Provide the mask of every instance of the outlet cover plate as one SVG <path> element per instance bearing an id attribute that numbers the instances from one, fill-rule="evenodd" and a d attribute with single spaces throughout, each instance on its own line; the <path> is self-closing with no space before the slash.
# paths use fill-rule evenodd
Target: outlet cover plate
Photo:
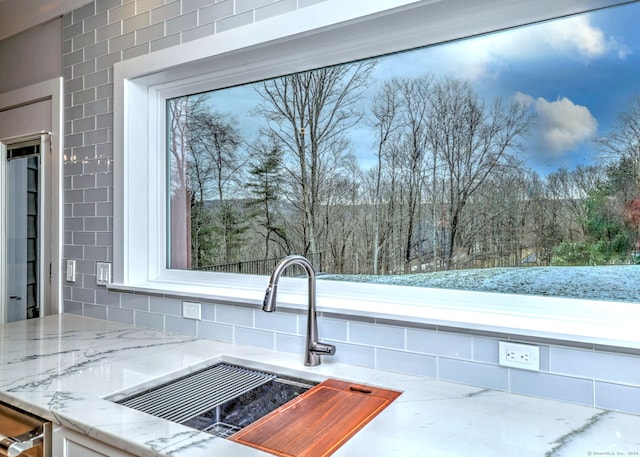
<path id="1" fill-rule="evenodd" d="M 196 302 L 182 301 L 182 314 L 184 318 L 192 319 L 201 320 L 201 303 Z"/>
<path id="2" fill-rule="evenodd" d="M 509 367 L 533 371 L 540 371 L 540 365 L 539 346 L 515 343 L 499 341 L 499 365 Z"/>

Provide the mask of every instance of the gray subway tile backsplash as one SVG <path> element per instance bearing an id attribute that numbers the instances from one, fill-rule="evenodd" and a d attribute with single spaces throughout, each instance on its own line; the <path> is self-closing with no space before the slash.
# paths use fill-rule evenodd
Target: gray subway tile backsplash
<path id="1" fill-rule="evenodd" d="M 234 331 L 234 343 L 251 346 L 256 346 L 267 349 L 275 349 L 275 332 L 237 326 Z"/>
<path id="2" fill-rule="evenodd" d="M 300 354 L 302 358 L 304 353 L 306 341 L 304 336 L 275 333 L 275 343 L 276 351 L 286 352 Z"/>
<path id="3" fill-rule="evenodd" d="M 232 325 L 215 323 L 215 322 L 200 321 L 198 324 L 198 337 L 206 338 L 232 343 L 233 341 L 234 329 Z"/>
<path id="4" fill-rule="evenodd" d="M 208 23 L 182 32 L 182 41 L 183 43 L 199 39 L 208 36 L 212 35 L 215 31 L 215 23 Z"/>
<path id="5" fill-rule="evenodd" d="M 108 12 L 108 22 L 111 23 L 118 22 L 118 23 L 126 21 L 126 19 L 134 17 L 136 12 L 136 6 L 135 2 L 128 2 L 121 5 L 110 8 Z"/>
<path id="6" fill-rule="evenodd" d="M 594 401 L 594 381 L 589 379 L 576 378 L 572 377 L 554 375 L 545 373 L 521 370 L 510 370 L 510 391 L 516 393 L 554 399 L 586 405 L 593 405 Z"/>
<path id="7" fill-rule="evenodd" d="M 303 8 L 317 4 L 325 1 L 327 0 L 298 0 L 298 4 L 299 8 Z"/>
<path id="8" fill-rule="evenodd" d="M 216 32 L 218 33 L 222 32 L 243 26 L 249 24 L 253 22 L 253 11 L 248 11 L 243 13 L 238 14 L 221 19 L 216 22 Z"/>
<path id="9" fill-rule="evenodd" d="M 351 344 L 347 343 L 336 342 L 336 352 L 332 359 L 338 362 L 371 368 L 375 368 L 375 348 L 372 346 Z"/>
<path id="10" fill-rule="evenodd" d="M 226 17 L 232 16 L 234 12 L 234 4 L 233 0 L 224 0 L 202 9 L 199 13 L 199 23 L 200 25 L 209 23 L 217 21 Z"/>
<path id="11" fill-rule="evenodd" d="M 428 377 L 437 377 L 437 358 L 433 356 L 389 349 L 376 348 L 376 368 L 382 370 Z"/>
<path id="12" fill-rule="evenodd" d="M 85 48 L 85 58 L 90 59 L 96 59 L 105 55 L 109 54 L 109 48 L 108 44 L 110 43 L 106 40 L 95 44 L 95 45 Z M 87 86 L 91 86 L 91 84 L 87 84 Z M 85 83 L 86 85 L 86 78 Z"/>
<path id="13" fill-rule="evenodd" d="M 75 283 L 63 282 L 64 311 L 68 313 L 132 323 L 139 326 L 290 352 L 303 354 L 306 314 L 281 310 L 273 314 L 262 313 L 255 307 L 202 302 L 202 321 L 181 318 L 181 298 L 116 292 L 95 285 L 95 262 L 113 259 L 113 67 L 117 62 L 177 45 L 181 43 L 317 4 L 326 0 L 131 0 L 95 0 L 63 17 L 63 51 L 65 155 L 64 176 L 64 259 L 76 259 L 79 278 Z M 321 313 L 318 324 L 321 339 L 336 344 L 337 352 L 332 361 L 441 379 L 640 414 L 640 353 L 621 354 L 592 344 L 470 330 L 333 313 Z M 541 373 L 499 367 L 498 362 L 498 342 L 502 339 L 540 345 Z"/>
<path id="14" fill-rule="evenodd" d="M 253 327 L 254 323 L 254 313 L 252 309 L 235 307 L 230 305 L 216 305 L 216 321 L 218 322 L 243 326 L 248 327 Z"/>
<path id="15" fill-rule="evenodd" d="M 120 307 L 120 293 L 107 292 L 106 288 L 103 290 L 96 290 L 96 303 L 99 304 L 106 305 L 112 307 Z M 131 309 L 136 309 L 129 303 L 126 308 Z M 146 310 L 147 308 L 146 306 L 142 309 Z"/>
<path id="16" fill-rule="evenodd" d="M 174 1 L 162 6 L 151 10 L 151 24 L 162 23 L 166 21 L 176 17 L 180 15 L 180 2 Z M 166 35 L 171 35 L 171 33 L 167 31 Z"/>
<path id="17" fill-rule="evenodd" d="M 493 389 L 504 390 L 508 390 L 508 385 L 509 373 L 508 369 L 494 364 L 486 364 L 442 357 L 438 357 L 438 377 L 441 379 L 484 387 Z"/>
<path id="18" fill-rule="evenodd" d="M 133 17 L 125 17 L 123 21 L 123 33 L 127 33 L 136 31 L 148 26 L 150 23 L 150 15 L 149 11 L 145 11 Z"/>
<path id="19" fill-rule="evenodd" d="M 282 0 L 277 2 L 268 4 L 262 7 L 256 8 L 254 17 L 255 21 L 258 21 L 290 12 L 295 10 L 297 6 L 297 0 Z"/>
<path id="20" fill-rule="evenodd" d="M 216 3 L 216 0 L 186 0 L 182 0 L 182 12 L 184 13 L 202 9 L 212 4 Z"/>
<path id="21" fill-rule="evenodd" d="M 124 294 L 122 301 L 122 307 L 139 311 L 143 311 L 147 312 L 150 311 L 150 297 L 145 295 L 137 294 Z"/>
<path id="22" fill-rule="evenodd" d="M 166 315 L 165 318 L 165 327 L 166 331 L 174 332 L 193 336 L 197 336 L 197 321 L 192 319 L 185 319 L 185 318 Z"/>
<path id="23" fill-rule="evenodd" d="M 171 34 L 181 32 L 193 28 L 197 26 L 197 13 L 196 11 L 183 15 L 177 16 L 173 18 L 166 21 L 166 33 Z"/>
<path id="24" fill-rule="evenodd" d="M 263 312 L 259 311 L 254 314 L 254 323 L 255 327 L 263 329 L 294 334 L 298 333 L 298 318 L 296 315 L 283 313 L 280 312 L 272 313 Z"/>
<path id="25" fill-rule="evenodd" d="M 132 47 L 135 45 L 135 32 L 129 32 L 129 33 L 122 35 L 109 39 L 109 53 L 113 53 L 118 51 L 122 51 L 124 49 Z"/>
<path id="26" fill-rule="evenodd" d="M 348 328 L 349 332 L 348 338 L 350 342 L 397 349 L 405 349 L 405 329 L 401 327 L 390 326 L 353 322 L 349 322 Z"/>
<path id="27" fill-rule="evenodd" d="M 181 316 L 182 310 L 182 306 L 180 300 L 173 298 L 169 298 L 157 297 L 153 296 L 149 298 L 149 310 L 150 312 L 162 314 L 170 316 Z"/>
<path id="28" fill-rule="evenodd" d="M 63 40 L 68 40 L 80 35 L 83 33 L 83 22 L 82 21 L 75 23 L 63 28 L 63 32 L 62 36 Z M 82 54 L 81 50 L 79 54 Z"/>
<path id="29" fill-rule="evenodd" d="M 76 23 L 82 21 L 91 17 L 95 15 L 95 3 L 90 3 L 73 11 L 71 15 L 71 19 L 72 23 Z"/>
<path id="30" fill-rule="evenodd" d="M 235 0 L 235 10 L 236 14 L 241 13 L 248 11 L 268 5 L 274 3 L 274 0 Z"/>
<path id="31" fill-rule="evenodd" d="M 117 7 L 121 5 L 122 0 L 97 0 L 95 1 L 96 9 L 96 13 L 105 12 L 109 10 L 110 9 Z"/>
<path id="32" fill-rule="evenodd" d="M 150 52 L 158 51 L 164 49 L 174 46 L 180 43 L 180 34 L 176 32 L 176 34 L 155 40 L 150 43 Z"/>
<path id="33" fill-rule="evenodd" d="M 212 303 L 201 303 L 201 316 L 203 321 L 206 321 L 215 322 L 216 318 L 215 319 L 216 313 L 216 305 Z"/>
<path id="34" fill-rule="evenodd" d="M 617 410 L 640 415 L 640 389 L 620 384 L 600 382 L 595 382 L 595 406 L 599 408 Z"/>
<path id="35" fill-rule="evenodd" d="M 464 359 L 472 359 L 472 345 L 473 337 L 468 335 L 463 335 L 436 331 L 416 329 L 407 329 L 407 349 L 411 351 L 449 356 Z"/>
<path id="36" fill-rule="evenodd" d="M 164 37 L 164 23 L 161 22 L 150 26 L 139 29 L 136 32 L 136 44 L 148 43 L 152 41 Z"/>
<path id="37" fill-rule="evenodd" d="M 149 51 L 149 43 L 143 43 L 139 45 L 127 48 L 122 51 L 122 56 L 123 60 L 125 60 L 143 55 L 147 54 Z"/>
<path id="38" fill-rule="evenodd" d="M 550 350 L 551 361 L 550 366 L 550 371 L 561 374 L 566 374 L 605 381 L 617 382 L 631 385 L 640 386 L 640 358 L 629 355 L 612 354 L 604 352 L 589 351 L 576 349 L 559 348 L 555 347 Z"/>
<path id="39" fill-rule="evenodd" d="M 346 320 L 323 318 L 318 318 L 318 326 L 319 332 L 322 338 L 329 339 L 336 341 L 347 341 L 348 324 Z M 306 321 L 301 319 L 300 326 L 301 331 L 305 330 Z"/>
<path id="40" fill-rule="evenodd" d="M 150 313 L 146 312 L 136 311 L 134 315 L 135 325 L 143 327 L 151 328 L 159 330 L 165 330 L 164 321 L 164 315 L 160 314 Z"/>
<path id="41" fill-rule="evenodd" d="M 70 300 L 65 297 L 64 302 L 64 312 L 70 314 L 79 315 L 89 317 L 88 315 L 84 314 L 84 309 L 82 303 Z M 64 290 L 71 290 L 68 287 Z"/>
<path id="42" fill-rule="evenodd" d="M 76 36 L 71 39 L 72 45 L 72 50 L 76 50 L 80 49 L 85 48 L 95 43 L 95 33 L 91 30 L 80 35 Z M 86 53 L 85 56 L 86 59 Z"/>
<path id="43" fill-rule="evenodd" d="M 83 22 L 84 26 L 84 31 L 86 32 L 93 31 L 101 27 L 107 26 L 108 15 L 106 11 L 95 15 L 85 19 Z"/>
<path id="44" fill-rule="evenodd" d="M 494 363 L 498 358 L 498 345 L 497 340 L 489 338 L 478 337 L 474 336 L 472 340 L 472 359 L 475 361 L 489 363 Z"/>
<path id="45" fill-rule="evenodd" d="M 108 307 L 107 312 L 108 320 L 111 321 L 123 323 L 133 325 L 134 323 L 134 310 L 125 309 L 114 307 Z"/>
<path id="46" fill-rule="evenodd" d="M 98 319 L 107 320 L 107 307 L 99 305 L 93 305 L 88 303 L 84 303 L 83 308 L 83 314 L 84 316 Z"/>
<path id="47" fill-rule="evenodd" d="M 116 22 L 114 23 L 110 23 L 96 29 L 96 42 L 100 42 L 116 38 L 121 35 L 122 31 L 122 26 L 120 22 Z"/>
<path id="48" fill-rule="evenodd" d="M 166 3 L 165 0 L 137 0 L 136 7 L 137 5 L 137 10 L 138 12 L 143 11 L 149 11 L 164 5 Z M 212 0 L 210 1 L 214 1 L 216 0 Z"/>

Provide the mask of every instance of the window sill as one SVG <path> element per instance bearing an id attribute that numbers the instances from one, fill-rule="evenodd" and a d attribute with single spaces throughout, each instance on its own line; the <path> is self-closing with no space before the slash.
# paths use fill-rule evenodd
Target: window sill
<path id="1" fill-rule="evenodd" d="M 553 339 L 571 342 L 627 348 L 640 349 L 638 334 L 640 322 L 637 311 L 638 304 L 552 297 L 531 296 L 396 286 L 389 286 L 318 280 L 317 287 L 319 312 L 342 316 L 384 320 L 402 323 L 435 325 L 470 330 Z M 215 281 L 183 282 L 178 273 L 171 278 L 135 284 L 109 284 L 109 290 L 208 300 L 235 305 L 261 306 L 267 282 L 267 277 L 227 275 L 226 285 L 209 285 Z M 306 310 L 306 279 L 282 278 L 279 285 L 278 306 L 292 309 Z"/>

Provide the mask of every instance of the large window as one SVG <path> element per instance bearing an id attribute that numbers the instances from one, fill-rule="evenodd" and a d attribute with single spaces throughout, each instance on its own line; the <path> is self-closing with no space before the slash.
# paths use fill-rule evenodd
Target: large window
<path id="1" fill-rule="evenodd" d="M 600 10 L 602 6 L 626 3 L 615 0 L 586 0 L 579 2 L 497 0 L 489 3 L 471 0 L 351 2 L 327 0 L 301 10 L 122 62 L 114 66 L 114 280 L 112 288 L 260 305 L 268 278 L 246 272 L 288 253 L 308 254 L 323 273 L 317 287 L 319 309 L 336 313 L 637 347 L 637 293 L 627 285 L 636 283 L 636 168 L 633 154 L 637 139 L 630 135 L 639 111 L 636 84 L 638 3 Z M 282 306 L 305 307 L 306 280 L 283 277 L 279 297 Z"/>
<path id="2" fill-rule="evenodd" d="M 639 301 L 640 243 L 640 83 L 637 79 L 640 40 L 635 25 L 640 18 L 640 4 L 633 4 L 491 34 L 168 99 L 166 103 L 167 124 L 169 268 L 236 273 L 268 274 L 277 259 L 294 252 L 311 257 L 324 279 L 610 300 Z"/>

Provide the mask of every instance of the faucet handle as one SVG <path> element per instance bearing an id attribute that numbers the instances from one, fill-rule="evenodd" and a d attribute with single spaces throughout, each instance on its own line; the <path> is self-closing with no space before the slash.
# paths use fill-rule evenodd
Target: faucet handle
<path id="1" fill-rule="evenodd" d="M 333 345 L 325 343 L 319 342 L 313 342 L 311 345 L 310 350 L 315 353 L 317 354 L 330 355 L 334 355 L 336 351 L 336 347 Z"/>

